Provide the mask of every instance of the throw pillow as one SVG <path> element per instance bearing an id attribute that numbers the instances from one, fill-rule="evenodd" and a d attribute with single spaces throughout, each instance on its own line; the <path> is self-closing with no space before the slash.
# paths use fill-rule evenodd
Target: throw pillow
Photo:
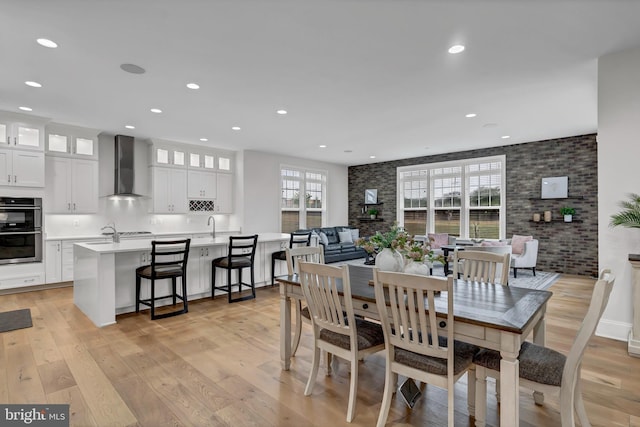
<path id="1" fill-rule="evenodd" d="M 355 228 L 351 228 L 353 229 L 350 229 L 352 240 L 354 242 L 359 239 L 359 229 Z"/>
<path id="2" fill-rule="evenodd" d="M 339 241 L 342 243 L 353 243 L 353 241 L 351 231 L 345 231 L 341 232 L 338 232 L 339 237 Z"/>
<path id="3" fill-rule="evenodd" d="M 448 233 L 428 233 L 428 238 L 432 249 L 438 249 L 445 245 L 449 245 L 449 237 Z"/>
<path id="4" fill-rule="evenodd" d="M 512 248 L 512 253 L 515 254 L 522 254 L 524 251 L 524 247 L 526 242 L 533 240 L 533 236 L 513 235 L 511 242 Z"/>
<path id="5" fill-rule="evenodd" d="M 326 246 L 328 245 L 328 239 L 327 235 L 323 232 L 320 232 L 319 235 L 321 243 Z"/>

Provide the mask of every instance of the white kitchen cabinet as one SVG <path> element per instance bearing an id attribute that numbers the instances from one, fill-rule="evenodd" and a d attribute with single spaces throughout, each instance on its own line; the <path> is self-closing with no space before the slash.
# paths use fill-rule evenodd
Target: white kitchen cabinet
<path id="1" fill-rule="evenodd" d="M 44 134 L 42 125 L 25 121 L 13 121 L 0 117 L 0 146 L 4 146 L 28 150 L 42 151 L 43 145 Z"/>
<path id="2" fill-rule="evenodd" d="M 98 149 L 97 145 L 98 137 L 98 131 L 91 129 L 52 123 L 46 125 L 45 134 L 45 150 L 47 154 L 53 154 L 63 156 L 70 156 L 78 158 L 91 159 L 98 160 Z"/>
<path id="3" fill-rule="evenodd" d="M 226 255 L 226 246 L 211 246 L 200 248 L 192 248 L 189 254 L 189 258 L 187 266 L 188 294 L 200 297 L 210 297 L 212 287 L 211 282 L 212 260 L 219 257 Z M 218 284 L 222 280 L 226 281 L 226 270 L 224 276 L 219 269 L 217 276 Z"/>
<path id="4" fill-rule="evenodd" d="M 28 263 L 0 266 L 0 290 L 18 288 L 39 285 L 43 284 L 45 280 L 45 268 L 43 263 L 40 262 L 36 263 Z"/>
<path id="5" fill-rule="evenodd" d="M 46 156 L 46 184 L 45 188 L 46 202 L 46 213 L 72 213 L 76 214 L 97 213 L 98 209 L 98 161 L 54 156 Z"/>
<path id="6" fill-rule="evenodd" d="M 115 258 L 116 304 L 116 308 L 126 311 L 131 311 L 131 307 L 135 307 L 136 275 L 135 270 L 141 266 L 150 264 L 151 258 L 150 251 L 140 251 L 138 252 L 116 253 Z M 156 295 L 164 295 L 169 293 L 170 280 L 161 280 L 157 282 Z M 147 279 L 142 279 L 141 286 L 141 298 L 146 299 L 150 297 L 150 286 Z M 142 305 L 141 309 L 147 309 L 147 306 Z"/>
<path id="7" fill-rule="evenodd" d="M 187 213 L 187 171 L 183 169 L 156 167 L 151 167 L 152 193 L 153 201 L 151 210 L 155 213 Z"/>
<path id="8" fill-rule="evenodd" d="M 0 185 L 24 187 L 44 187 L 45 178 L 44 169 L 44 153 L 40 152 L 9 149 L 0 149 Z"/>
<path id="9" fill-rule="evenodd" d="M 233 174 L 217 173 L 216 180 L 215 213 L 233 213 Z"/>
<path id="10" fill-rule="evenodd" d="M 217 185 L 216 173 L 199 170 L 188 170 L 188 199 L 216 199 Z"/>
<path id="11" fill-rule="evenodd" d="M 57 283 L 62 282 L 62 243 L 59 239 L 54 241 L 47 241 L 45 244 L 45 283 Z"/>

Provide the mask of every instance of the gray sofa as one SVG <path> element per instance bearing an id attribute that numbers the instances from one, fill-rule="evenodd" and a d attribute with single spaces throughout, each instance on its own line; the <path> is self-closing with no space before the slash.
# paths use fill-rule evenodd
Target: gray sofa
<path id="1" fill-rule="evenodd" d="M 318 236 L 318 241 L 324 250 L 325 263 L 330 263 L 361 258 L 365 258 L 367 254 L 363 249 L 355 246 L 355 242 L 359 235 L 358 229 L 353 229 L 347 226 L 330 227 L 314 228 L 300 231 L 310 231 Z M 340 232 L 349 233 L 351 239 L 340 239 Z M 342 236 L 346 237 L 346 233 Z"/>

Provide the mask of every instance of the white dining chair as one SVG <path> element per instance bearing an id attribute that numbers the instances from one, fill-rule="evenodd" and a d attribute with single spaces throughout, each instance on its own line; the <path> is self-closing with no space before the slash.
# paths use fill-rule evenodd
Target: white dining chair
<path id="1" fill-rule="evenodd" d="M 477 248 L 471 248 L 461 251 L 455 250 L 454 254 L 453 277 L 464 280 L 485 283 L 489 283 L 507 285 L 508 281 L 510 264 L 510 253 L 496 253 L 488 251 L 474 250 Z"/>
<path id="2" fill-rule="evenodd" d="M 285 258 L 289 275 L 299 274 L 298 266 L 301 261 L 306 262 L 310 262 L 324 264 L 324 251 L 322 247 L 318 246 L 300 246 L 285 249 Z M 291 351 L 291 357 L 295 355 L 300 341 L 303 321 L 311 325 L 311 321 L 308 307 L 303 308 L 300 299 L 295 302 L 295 325 L 294 336 L 292 340 Z"/>
<path id="3" fill-rule="evenodd" d="M 386 353 L 385 386 L 377 426 L 382 427 L 386 423 L 398 374 L 446 389 L 448 393 L 448 426 L 454 426 L 454 408 L 455 384 L 473 365 L 473 357 L 480 349 L 476 346 L 454 340 L 453 276 L 447 278 L 381 271 L 374 268 L 374 287 L 377 307 L 379 311 L 385 339 Z M 436 316 L 435 301 L 437 292 L 447 292 L 447 317 Z M 388 301 L 384 290 L 388 289 Z"/>
<path id="4" fill-rule="evenodd" d="M 349 361 L 351 369 L 349 400 L 346 421 L 351 422 L 355 417 L 359 359 L 367 355 L 380 351 L 384 349 L 384 335 L 379 324 L 355 317 L 352 300 L 348 265 L 337 267 L 315 263 L 309 263 L 301 261 L 299 267 L 302 288 L 311 316 L 314 340 L 314 348 L 311 371 L 304 392 L 305 396 L 311 395 L 315 384 L 318 371 L 321 350 Z M 339 294 L 340 287 L 342 291 L 342 299 Z"/>
<path id="5" fill-rule="evenodd" d="M 560 395 L 561 427 L 575 427 L 575 413 L 577 413 L 580 424 L 584 427 L 590 426 L 581 393 L 580 378 L 582 357 L 589 340 L 593 335 L 603 312 L 606 307 L 615 279 L 609 270 L 602 270 L 595 285 L 588 310 L 568 355 L 564 355 L 555 350 L 528 342 L 523 342 L 519 356 L 519 364 L 520 386 L 539 392 L 534 394 L 535 403 L 539 405 L 543 403 L 543 393 Z M 475 411 L 476 427 L 484 427 L 486 422 L 486 377 L 500 378 L 500 352 L 484 349 L 473 358 L 476 366 L 476 406 Z"/>

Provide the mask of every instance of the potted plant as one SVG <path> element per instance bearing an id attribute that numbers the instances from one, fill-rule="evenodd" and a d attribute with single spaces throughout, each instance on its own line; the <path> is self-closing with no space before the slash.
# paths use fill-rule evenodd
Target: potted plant
<path id="1" fill-rule="evenodd" d="M 629 200 L 620 202 L 619 205 L 623 210 L 617 214 L 611 215 L 611 220 L 610 224 L 612 227 L 617 226 L 621 226 L 629 228 L 640 228 L 640 195 L 633 193 L 628 195 Z"/>
<path id="2" fill-rule="evenodd" d="M 379 212 L 377 209 L 373 208 L 372 208 L 368 210 L 368 214 L 369 214 L 371 219 L 376 219 L 376 217 Z"/>
<path id="3" fill-rule="evenodd" d="M 574 208 L 565 206 L 560 209 L 560 213 L 564 216 L 564 222 L 572 222 L 572 216 L 575 215 L 575 210 Z"/>

